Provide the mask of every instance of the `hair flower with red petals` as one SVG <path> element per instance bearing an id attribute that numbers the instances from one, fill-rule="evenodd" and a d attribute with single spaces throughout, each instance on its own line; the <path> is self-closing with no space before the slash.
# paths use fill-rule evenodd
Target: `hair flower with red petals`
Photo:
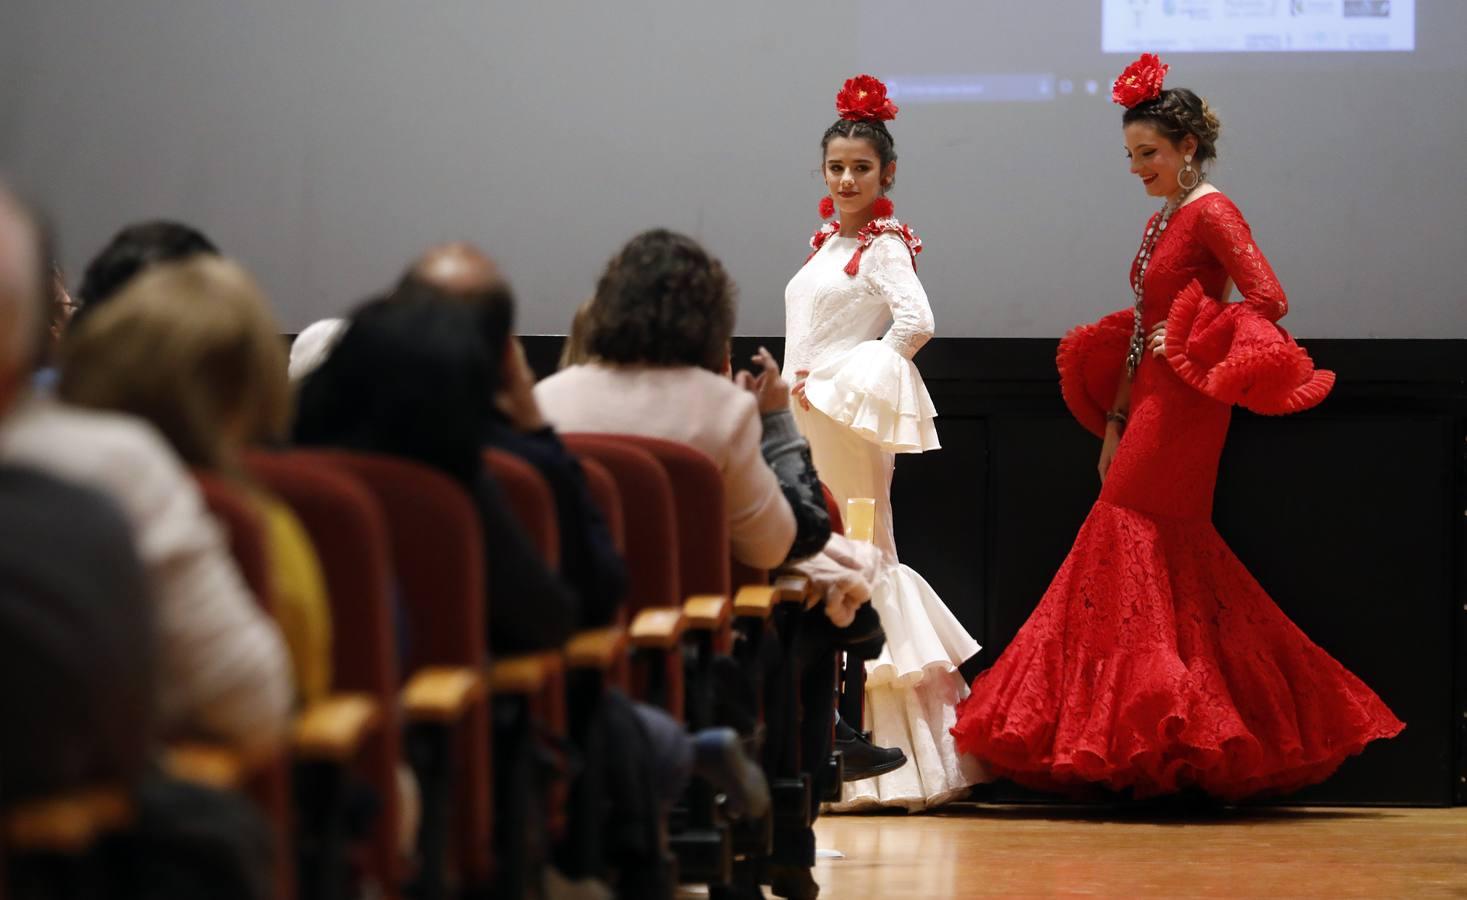
<path id="1" fill-rule="evenodd" d="M 1114 102 L 1129 109 L 1160 96 L 1169 66 L 1161 62 L 1156 54 L 1145 53 L 1127 67 L 1115 81 L 1111 97 Z"/>
<path id="2" fill-rule="evenodd" d="M 836 97 L 836 108 L 840 118 L 855 121 L 888 121 L 894 119 L 898 112 L 898 107 L 888 99 L 886 85 L 874 76 L 862 74 L 846 81 Z"/>

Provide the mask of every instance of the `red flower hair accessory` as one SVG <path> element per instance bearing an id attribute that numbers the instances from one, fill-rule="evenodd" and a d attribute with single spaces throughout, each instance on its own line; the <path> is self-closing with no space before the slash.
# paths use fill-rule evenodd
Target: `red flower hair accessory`
<path id="1" fill-rule="evenodd" d="M 898 112 L 898 107 L 888 99 L 886 85 L 878 79 L 868 74 L 861 74 L 846 81 L 836 97 L 836 108 L 840 118 L 853 121 L 888 121 L 894 119 Z"/>
<path id="2" fill-rule="evenodd" d="M 1160 96 L 1169 66 L 1161 62 L 1157 55 L 1146 53 L 1130 64 L 1116 80 L 1113 86 L 1112 101 L 1129 109 Z"/>

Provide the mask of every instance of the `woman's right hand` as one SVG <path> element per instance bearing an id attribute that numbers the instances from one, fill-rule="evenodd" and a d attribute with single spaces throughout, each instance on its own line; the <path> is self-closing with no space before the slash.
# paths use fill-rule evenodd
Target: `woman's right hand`
<path id="1" fill-rule="evenodd" d="M 1117 450 L 1121 436 L 1120 426 L 1114 422 L 1109 422 L 1106 426 L 1105 435 L 1097 468 L 1101 482 L 1104 482 Z"/>
<path id="2" fill-rule="evenodd" d="M 796 380 L 791 389 L 791 394 L 804 410 L 808 411 L 812 408 L 805 394 L 807 376 L 810 374 L 810 370 L 802 370 L 795 371 Z"/>

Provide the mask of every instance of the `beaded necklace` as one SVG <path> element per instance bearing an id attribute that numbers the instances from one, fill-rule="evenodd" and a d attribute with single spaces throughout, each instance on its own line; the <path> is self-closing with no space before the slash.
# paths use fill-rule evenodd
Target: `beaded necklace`
<path id="1" fill-rule="evenodd" d="M 1133 379 L 1144 356 L 1146 335 L 1143 326 L 1143 296 L 1145 276 L 1154 250 L 1171 217 L 1184 205 L 1186 201 L 1204 182 L 1200 178 L 1195 186 L 1185 191 L 1173 202 L 1169 200 L 1157 216 L 1153 217 L 1144 235 L 1136 260 L 1132 282 L 1135 299 L 1134 303 L 1133 328 L 1126 361 L 1127 375 Z"/>

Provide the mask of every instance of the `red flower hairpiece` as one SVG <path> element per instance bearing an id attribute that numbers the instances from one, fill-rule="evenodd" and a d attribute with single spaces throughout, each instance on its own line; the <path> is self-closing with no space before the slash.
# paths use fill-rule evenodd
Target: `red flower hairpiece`
<path id="1" fill-rule="evenodd" d="M 1111 95 L 1114 102 L 1129 109 L 1160 96 L 1169 66 L 1161 62 L 1157 55 L 1146 53 L 1130 64 L 1116 80 Z"/>
<path id="2" fill-rule="evenodd" d="M 894 119 L 898 112 L 898 107 L 888 99 L 886 85 L 878 79 L 868 74 L 861 74 L 846 81 L 836 97 L 836 108 L 840 118 L 853 121 L 886 121 Z"/>

